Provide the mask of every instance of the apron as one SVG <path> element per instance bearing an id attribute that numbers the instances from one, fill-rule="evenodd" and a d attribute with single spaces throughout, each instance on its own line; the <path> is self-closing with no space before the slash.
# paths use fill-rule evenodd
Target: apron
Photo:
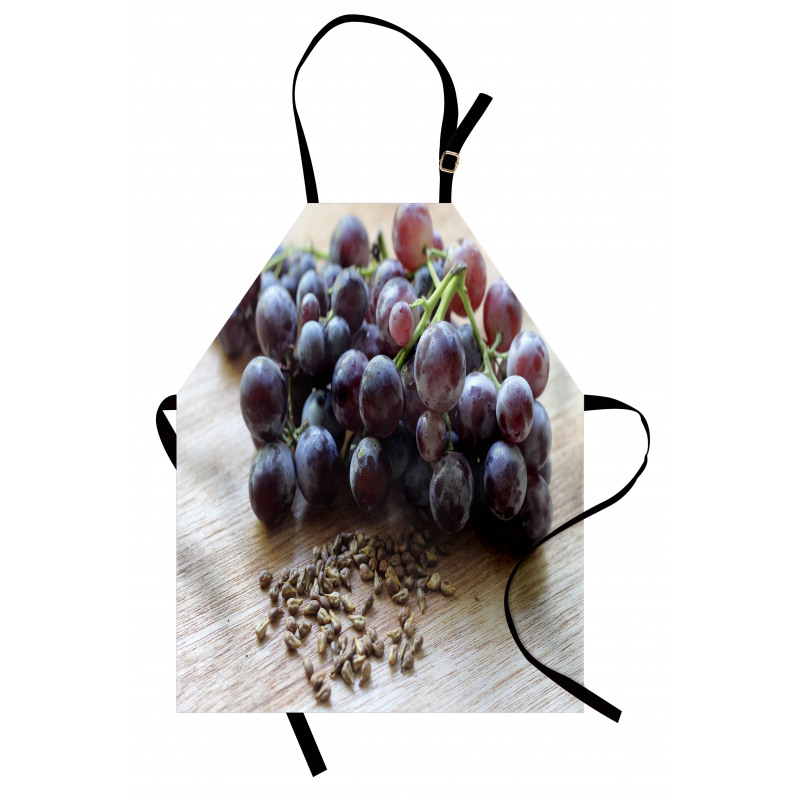
<path id="1" fill-rule="evenodd" d="M 451 615 L 460 594 L 441 569 L 460 543 L 469 542 L 471 564 L 459 567 L 469 594 L 453 624 L 499 607 L 498 570 L 505 585 L 503 608 L 508 631 L 523 657 L 561 689 L 616 722 L 621 711 L 573 679 L 540 662 L 521 641 L 510 609 L 509 592 L 521 567 L 555 537 L 624 497 L 644 470 L 648 454 L 632 479 L 616 495 L 584 511 L 582 412 L 617 408 L 638 413 L 651 444 L 645 416 L 622 401 L 580 393 L 451 203 L 453 181 L 465 142 L 492 100 L 481 93 L 459 125 L 455 85 L 440 58 L 419 39 L 395 25 L 373 17 L 348 15 L 330 21 L 312 40 L 295 70 L 292 98 L 308 206 L 255 280 L 182 390 L 161 402 L 156 417 L 158 435 L 178 474 L 178 705 L 188 710 L 247 710 L 258 707 L 250 698 L 240 706 L 231 686 L 250 669 L 269 670 L 266 653 L 285 648 L 307 674 L 289 685 L 310 681 L 317 704 L 331 705 L 331 685 L 320 667 L 330 648 L 333 679 L 368 692 L 372 662 L 386 650 L 394 679 L 415 674 L 414 659 L 425 655 L 424 628 L 429 604 Z M 419 46 L 437 68 L 443 84 L 444 111 L 438 148 L 439 205 L 401 204 L 396 207 L 320 204 L 309 150 L 295 102 L 297 75 L 319 40 L 333 28 L 352 21 L 396 30 Z M 303 713 L 287 712 L 313 775 L 326 769 Z M 369 625 L 380 604 L 399 614 L 399 625 L 384 643 Z M 359 608 L 347 604 L 353 580 L 374 590 Z M 318 540 L 306 567 L 280 561 L 304 547 Z M 163 413 L 178 408 L 179 438 Z M 499 647 L 501 642 L 475 642 L 473 652 Z M 249 652 L 241 659 L 241 630 L 247 630 Z M 493 576 L 481 584 L 479 563 Z"/>

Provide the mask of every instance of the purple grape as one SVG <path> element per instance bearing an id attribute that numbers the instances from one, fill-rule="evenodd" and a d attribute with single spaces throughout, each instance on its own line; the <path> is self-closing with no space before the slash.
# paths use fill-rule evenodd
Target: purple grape
<path id="1" fill-rule="evenodd" d="M 353 337 L 352 348 L 363 352 L 369 360 L 382 353 L 382 347 L 379 340 L 377 326 L 371 323 L 366 323 Z"/>
<path id="2" fill-rule="evenodd" d="M 382 440 L 383 446 L 390 458 L 393 480 L 400 478 L 405 472 L 410 462 L 412 451 L 412 436 L 409 430 L 400 422 L 392 434 L 388 437 Z"/>
<path id="3" fill-rule="evenodd" d="M 341 316 L 334 316 L 324 325 L 325 343 L 325 348 L 328 372 L 332 372 L 338 360 L 351 346 L 351 340 L 350 329 L 346 321 Z"/>
<path id="4" fill-rule="evenodd" d="M 549 374 L 549 354 L 546 346 L 540 336 L 532 331 L 521 331 L 514 338 L 511 344 L 507 361 L 507 371 L 509 376 L 518 375 L 524 378 L 528 382 L 534 398 L 538 398 L 543 392 L 546 386 Z"/>
<path id="5" fill-rule="evenodd" d="M 319 303 L 315 295 L 311 293 L 306 293 L 298 304 L 298 309 L 299 325 L 301 326 L 307 322 L 312 321 L 319 321 L 320 313 L 320 308 Z"/>
<path id="6" fill-rule="evenodd" d="M 484 490 L 489 507 L 496 516 L 504 520 L 510 520 L 520 511 L 525 495 L 527 481 L 525 462 L 517 446 L 503 441 L 496 441 L 490 448 L 484 463 Z"/>
<path id="7" fill-rule="evenodd" d="M 506 352 L 515 336 L 519 333 L 521 327 L 523 310 L 521 304 L 504 279 L 496 279 L 490 286 L 485 299 L 483 311 L 484 324 L 487 340 L 490 345 L 494 344 L 498 332 L 502 334 L 501 342 L 497 348 L 497 352 Z"/>
<path id="8" fill-rule="evenodd" d="M 458 333 L 463 345 L 465 354 L 466 370 L 467 374 L 472 372 L 481 370 L 483 363 L 481 352 L 472 327 L 470 323 L 465 323 L 457 328 Z"/>
<path id="9" fill-rule="evenodd" d="M 274 361 L 263 356 L 258 356 L 249 362 L 243 372 L 240 387 L 240 403 L 243 419 L 250 433 L 262 441 L 267 442 L 280 438 L 288 413 L 288 399 L 286 383 L 279 367 Z"/>
<path id="10" fill-rule="evenodd" d="M 433 281 L 426 263 L 418 268 L 414 274 L 413 286 L 418 297 L 430 297 L 434 290 Z M 433 261 L 434 269 L 440 281 L 443 277 L 443 266 L 440 258 Z"/>
<path id="11" fill-rule="evenodd" d="M 336 418 L 334 412 L 331 392 L 325 389 L 315 389 L 307 397 L 302 410 L 301 424 L 307 422 L 313 426 L 320 426 L 324 428 L 331 434 L 338 450 L 343 446 L 346 431 Z"/>
<path id="12" fill-rule="evenodd" d="M 520 443 L 519 447 L 529 471 L 537 471 L 541 472 L 549 461 L 549 457 L 552 441 L 552 429 L 550 419 L 544 406 L 538 401 L 534 401 L 533 412 L 533 422 L 528 436 Z M 546 481 L 549 485 L 549 472 Z"/>
<path id="13" fill-rule="evenodd" d="M 296 474 L 291 452 L 282 441 L 267 443 L 257 451 L 251 464 L 249 479 L 249 495 L 252 508 L 257 518 L 267 526 L 275 525 L 283 519 L 291 508 L 296 490 Z"/>
<path id="14" fill-rule="evenodd" d="M 342 267 L 338 264 L 329 262 L 321 269 L 320 276 L 326 289 L 327 290 L 331 289 L 338 275 L 342 272 Z"/>
<path id="15" fill-rule="evenodd" d="M 412 450 L 411 461 L 403 476 L 403 487 L 406 498 L 415 506 L 427 508 L 430 504 L 430 486 L 432 474 L 432 466 Z"/>
<path id="16" fill-rule="evenodd" d="M 235 359 L 244 351 L 247 340 L 247 328 L 246 324 L 245 313 L 241 306 L 237 306 L 218 334 L 218 339 L 223 350 L 228 359 Z"/>
<path id="17" fill-rule="evenodd" d="M 309 293 L 315 296 L 318 302 L 320 313 L 323 315 L 327 314 L 329 295 L 322 279 L 315 271 L 308 271 L 302 275 L 298 284 L 296 297 L 298 302 L 298 310 L 300 304 Z"/>
<path id="18" fill-rule="evenodd" d="M 286 289 L 294 300 L 297 296 L 299 284 L 304 274 L 314 271 L 316 267 L 314 257 L 307 253 L 293 253 L 289 260 L 288 272 L 280 278 L 281 285 Z"/>
<path id="19" fill-rule="evenodd" d="M 268 288 L 260 295 L 256 311 L 256 328 L 258 340 L 263 353 L 276 361 L 281 362 L 286 351 L 294 347 L 297 334 L 298 320 L 296 307 L 289 292 L 281 287 L 274 285 Z"/>
<path id="20" fill-rule="evenodd" d="M 383 288 L 378 299 L 376 310 L 376 323 L 381 344 L 388 350 L 389 355 L 395 355 L 401 348 L 392 337 L 389 328 L 392 309 L 397 302 L 404 301 L 410 305 L 418 299 L 411 283 L 404 278 L 398 277 L 388 281 Z M 419 307 L 413 310 L 414 326 L 418 322 L 421 315 Z"/>
<path id="21" fill-rule="evenodd" d="M 376 310 L 380 292 L 388 281 L 396 277 L 406 277 L 402 264 L 398 261 L 391 259 L 387 259 L 379 264 L 375 270 L 369 290 L 369 297 L 368 308 L 366 317 L 368 322 L 374 323 L 376 318 Z"/>
<path id="22" fill-rule="evenodd" d="M 370 251 L 369 239 L 363 223 L 356 217 L 352 215 L 345 215 L 337 224 L 332 234 L 329 253 L 330 260 L 345 267 L 366 267 L 369 261 Z M 351 325 L 351 329 L 357 329 L 358 326 Z"/>
<path id="23" fill-rule="evenodd" d="M 436 462 L 445 450 L 447 435 L 447 426 L 442 414 L 428 410 L 419 417 L 416 429 L 416 441 L 420 456 L 427 462 Z"/>
<path id="24" fill-rule="evenodd" d="M 383 448 L 380 441 L 376 438 L 367 436 L 360 441 L 353 452 L 349 473 L 351 492 L 358 506 L 364 511 L 371 512 L 383 505 L 387 500 L 391 486 L 392 475 L 391 462 L 389 455 Z"/>
<path id="25" fill-rule="evenodd" d="M 536 472 L 530 471 L 527 476 L 527 484 L 523 504 L 516 520 L 519 524 L 527 539 L 528 548 L 532 548 L 549 534 L 552 524 L 553 509 L 551 496 L 547 482 Z"/>
<path id="26" fill-rule="evenodd" d="M 331 298 L 331 308 L 334 314 L 343 317 L 347 322 L 351 332 L 359 329 L 364 321 L 368 297 L 367 287 L 362 277 L 356 269 L 345 269 L 337 277 L 334 283 Z"/>
<path id="27" fill-rule="evenodd" d="M 359 398 L 362 375 L 368 364 L 368 359 L 362 352 L 351 349 L 345 352 L 336 363 L 333 373 L 331 387 L 334 412 L 337 419 L 347 430 L 356 431 L 362 429 L 362 422 L 359 407 Z"/>
<path id="28" fill-rule="evenodd" d="M 462 393 L 452 418 L 452 424 L 465 446 L 475 451 L 483 450 L 482 445 L 494 439 L 497 429 L 496 411 L 497 391 L 491 379 L 482 373 L 472 372 L 466 377 Z"/>
<path id="29" fill-rule="evenodd" d="M 297 479 L 301 492 L 311 506 L 326 506 L 332 503 L 338 490 L 341 474 L 341 466 L 338 455 L 338 449 L 330 432 L 321 426 L 312 425 L 303 432 L 298 440 L 295 452 L 295 460 Z"/>
<path id="30" fill-rule="evenodd" d="M 368 433 L 379 438 L 385 438 L 393 432 L 401 418 L 403 409 L 403 388 L 399 371 L 391 359 L 383 355 L 379 355 L 370 360 L 362 375 L 359 397 L 359 407 L 361 419 Z"/>
<path id="31" fill-rule="evenodd" d="M 527 437 L 530 432 L 533 421 L 534 407 L 534 400 L 530 387 L 525 379 L 519 376 L 510 376 L 502 383 L 497 395 L 497 420 L 502 436 L 507 442 L 520 443 Z"/>
<path id="32" fill-rule="evenodd" d="M 473 492 L 473 478 L 469 465 L 462 454 L 450 451 L 443 454 L 433 467 L 429 493 L 431 512 L 436 523 L 443 530 L 449 533 L 455 533 L 463 529 L 469 518 Z"/>
<path id="33" fill-rule="evenodd" d="M 444 413 L 455 407 L 462 393 L 466 377 L 464 348 L 456 330 L 449 322 L 440 321 L 429 324 L 418 341 L 414 363 L 414 373 L 417 391 L 426 408 Z"/>
<path id="34" fill-rule="evenodd" d="M 301 369 L 307 374 L 313 376 L 320 374 L 327 368 L 325 334 L 321 325 L 316 321 L 309 321 L 302 327 L 297 348 L 297 353 Z"/>

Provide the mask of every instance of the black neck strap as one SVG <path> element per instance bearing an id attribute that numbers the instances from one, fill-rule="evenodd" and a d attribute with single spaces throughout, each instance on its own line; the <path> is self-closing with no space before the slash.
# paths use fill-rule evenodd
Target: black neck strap
<path id="1" fill-rule="evenodd" d="M 414 42 L 434 63 L 442 79 L 444 95 L 444 108 L 437 160 L 440 172 L 439 202 L 451 202 L 453 176 L 460 150 L 468 136 L 492 100 L 488 95 L 480 93 L 459 127 L 457 98 L 453 82 L 444 64 L 430 48 L 417 38 L 398 26 L 375 17 L 353 14 L 336 17 L 323 27 L 310 42 L 295 71 L 292 89 L 292 99 L 308 203 L 319 203 L 313 167 L 308 147 L 296 105 L 296 84 L 300 69 L 321 38 L 335 27 L 348 22 L 362 22 L 395 30 Z"/>

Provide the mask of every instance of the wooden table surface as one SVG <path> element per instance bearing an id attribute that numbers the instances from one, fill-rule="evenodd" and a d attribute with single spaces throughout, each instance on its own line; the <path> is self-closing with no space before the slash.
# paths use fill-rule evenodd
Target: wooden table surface
<path id="1" fill-rule="evenodd" d="M 284 619 L 259 643 L 253 631 L 272 606 L 257 577 L 266 566 L 277 575 L 283 567 L 306 564 L 315 543 L 320 545 L 341 531 L 358 529 L 387 536 L 414 525 L 425 527 L 403 496 L 401 486 L 395 486 L 387 507 L 372 515 L 358 511 L 345 480 L 331 509 L 310 509 L 298 488 L 291 515 L 278 529 L 269 531 L 253 516 L 248 497 L 248 473 L 254 450 L 239 410 L 239 381 L 248 356 L 229 363 L 214 342 L 179 392 L 177 407 L 177 707 L 178 711 L 582 711 L 582 704 L 548 680 L 524 659 L 509 634 L 503 611 L 504 586 L 516 560 L 499 549 L 491 547 L 469 527 L 453 538 L 453 554 L 441 560 L 438 571 L 458 587 L 453 597 L 428 592 L 426 614 L 420 615 L 415 599 L 409 603 L 425 641 L 412 672 L 405 673 L 374 657 L 370 685 L 350 688 L 339 678 L 331 682 L 331 702 L 317 705 L 302 670 L 301 656 L 311 654 L 315 667 L 321 664 L 315 645 L 316 622 L 299 653 L 289 653 L 283 643 Z M 583 683 L 583 526 L 578 525 L 542 546 L 521 568 L 511 590 L 510 605 L 521 640 L 543 663 Z M 551 372 L 542 398 L 553 425 L 552 482 L 554 528 L 583 509 L 583 397 L 551 348 Z M 390 249 L 393 205 L 308 206 L 283 242 L 297 244 L 311 243 L 325 251 L 336 220 L 349 210 L 362 218 L 372 239 L 382 227 Z M 430 205 L 432 218 L 445 243 L 461 235 L 480 243 L 451 205 Z M 397 626 L 398 607 L 384 593 L 377 598 L 368 622 L 382 634 Z M 352 594 L 359 605 L 369 590 L 355 574 Z M 484 248 L 489 282 L 498 274 Z M 537 328 L 526 313 L 522 328 Z M 344 615 L 344 632 L 354 633 Z M 330 649 L 324 663 L 331 669 Z"/>

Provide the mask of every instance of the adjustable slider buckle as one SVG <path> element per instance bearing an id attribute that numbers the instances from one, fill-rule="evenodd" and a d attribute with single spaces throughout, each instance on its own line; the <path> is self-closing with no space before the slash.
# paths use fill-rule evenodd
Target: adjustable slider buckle
<path id="1" fill-rule="evenodd" d="M 457 170 L 460 160 L 459 153 L 452 151 L 444 151 L 441 156 L 439 160 L 439 168 L 442 172 L 449 173 L 453 173 Z M 455 162 L 452 168 L 448 168 L 443 165 L 444 160 L 447 155 L 455 157 Z"/>

